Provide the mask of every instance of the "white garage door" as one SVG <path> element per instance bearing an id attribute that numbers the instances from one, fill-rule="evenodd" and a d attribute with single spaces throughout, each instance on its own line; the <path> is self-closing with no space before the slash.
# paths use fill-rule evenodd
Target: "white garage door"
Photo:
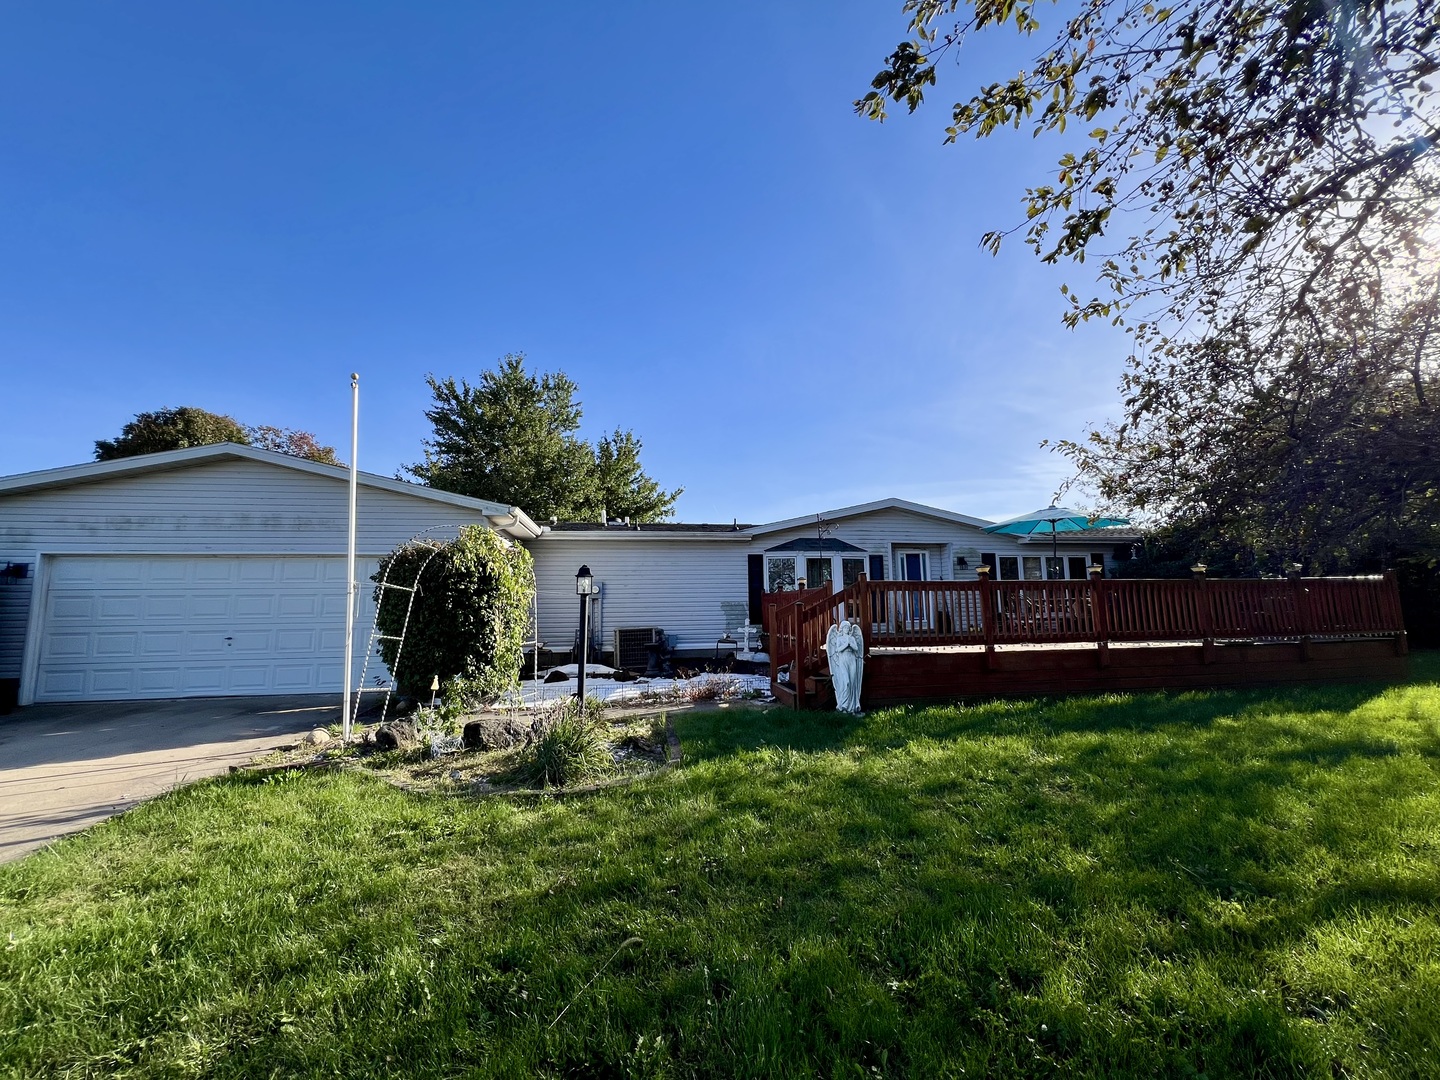
<path id="1" fill-rule="evenodd" d="M 51 563 L 44 603 L 35 697 L 39 702 L 237 695 L 296 694 L 340 691 L 344 633 L 345 559 L 312 557 L 63 557 Z M 373 610 L 367 589 L 362 587 L 362 610 L 356 628 L 356 677 L 367 643 Z M 373 570 L 374 560 L 361 560 L 356 575 L 363 584 Z M 369 674 L 385 674 L 377 658 Z"/>

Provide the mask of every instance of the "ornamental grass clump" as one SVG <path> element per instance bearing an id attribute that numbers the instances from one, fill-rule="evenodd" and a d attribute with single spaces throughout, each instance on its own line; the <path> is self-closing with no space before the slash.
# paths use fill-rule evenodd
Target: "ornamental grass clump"
<path id="1" fill-rule="evenodd" d="M 588 700 L 583 704 L 571 699 L 561 703 L 543 725 L 543 729 L 530 746 L 522 771 L 527 781 L 539 787 L 564 787 L 612 773 L 616 767 L 600 703 Z"/>

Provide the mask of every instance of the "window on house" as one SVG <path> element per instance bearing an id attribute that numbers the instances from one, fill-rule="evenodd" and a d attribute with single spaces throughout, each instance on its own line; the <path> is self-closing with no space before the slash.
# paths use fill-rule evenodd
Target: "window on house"
<path id="1" fill-rule="evenodd" d="M 999 580 L 1020 580 L 1020 565 L 1018 557 L 1010 556 L 999 557 Z"/>
<path id="2" fill-rule="evenodd" d="M 885 556 L 873 554 L 869 556 L 869 580 L 874 581 L 881 581 L 886 580 L 885 561 Z"/>
<path id="3" fill-rule="evenodd" d="M 1087 566 L 1088 564 L 1085 558 L 1078 556 L 1070 556 L 1068 560 L 1069 576 L 1074 579 L 1085 579 L 1088 575 Z"/>
<path id="4" fill-rule="evenodd" d="M 1103 553 L 1098 553 L 1092 552 L 1089 556 L 1090 564 L 1099 566 L 1103 569 L 1105 565 L 1105 559 Z"/>
<path id="5" fill-rule="evenodd" d="M 847 587 L 856 583 L 861 575 L 865 573 L 866 559 L 858 558 L 842 558 L 842 586 Z"/>
<path id="6" fill-rule="evenodd" d="M 806 559 L 806 587 L 812 589 L 827 585 L 833 580 L 832 561 L 830 557 L 811 557 Z"/>
<path id="7" fill-rule="evenodd" d="M 785 557 L 772 557 L 767 560 L 767 592 L 793 591 L 796 587 L 796 558 L 787 556 Z"/>
<path id="8" fill-rule="evenodd" d="M 1046 577 L 1049 580 L 1058 580 L 1065 578 L 1065 566 L 1063 557 L 1053 556 L 1044 557 Z"/>
<path id="9" fill-rule="evenodd" d="M 1024 580 L 1037 581 L 1043 580 L 1042 565 L 1041 557 L 1035 556 L 1031 557 L 1022 557 L 1023 575 Z"/>
<path id="10" fill-rule="evenodd" d="M 981 553 L 980 558 L 981 564 L 989 568 L 991 580 L 999 580 L 999 570 L 997 562 L 997 555 L 994 553 Z"/>

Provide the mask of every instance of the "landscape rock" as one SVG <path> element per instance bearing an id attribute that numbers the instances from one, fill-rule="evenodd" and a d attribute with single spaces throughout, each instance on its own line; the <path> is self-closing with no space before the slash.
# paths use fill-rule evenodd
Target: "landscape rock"
<path id="1" fill-rule="evenodd" d="M 401 720 L 382 724 L 375 732 L 375 745 L 380 749 L 385 750 L 406 749 L 416 742 L 418 735 L 416 726 L 410 722 Z"/>
<path id="2" fill-rule="evenodd" d="M 319 746 L 325 745 L 331 741 L 332 737 L 326 729 L 320 728 L 316 728 L 306 735 L 304 741 L 310 745 Z"/>
<path id="3" fill-rule="evenodd" d="M 505 749 L 525 743 L 530 735 L 531 726 L 528 720 L 523 721 L 510 717 L 475 719 L 464 724 L 462 736 L 463 747 L 468 750 L 488 750 Z"/>

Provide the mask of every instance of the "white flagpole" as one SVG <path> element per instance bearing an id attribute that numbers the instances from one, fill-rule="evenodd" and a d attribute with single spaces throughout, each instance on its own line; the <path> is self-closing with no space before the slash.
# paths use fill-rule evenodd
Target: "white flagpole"
<path id="1" fill-rule="evenodd" d="M 359 409 L 358 374 L 351 373 L 352 402 L 352 428 L 348 504 L 347 565 L 347 597 L 344 642 L 342 717 L 343 742 L 349 743 L 352 732 L 351 695 L 354 620 L 356 615 L 357 583 L 355 579 L 357 516 L 357 501 L 358 413 Z"/>

